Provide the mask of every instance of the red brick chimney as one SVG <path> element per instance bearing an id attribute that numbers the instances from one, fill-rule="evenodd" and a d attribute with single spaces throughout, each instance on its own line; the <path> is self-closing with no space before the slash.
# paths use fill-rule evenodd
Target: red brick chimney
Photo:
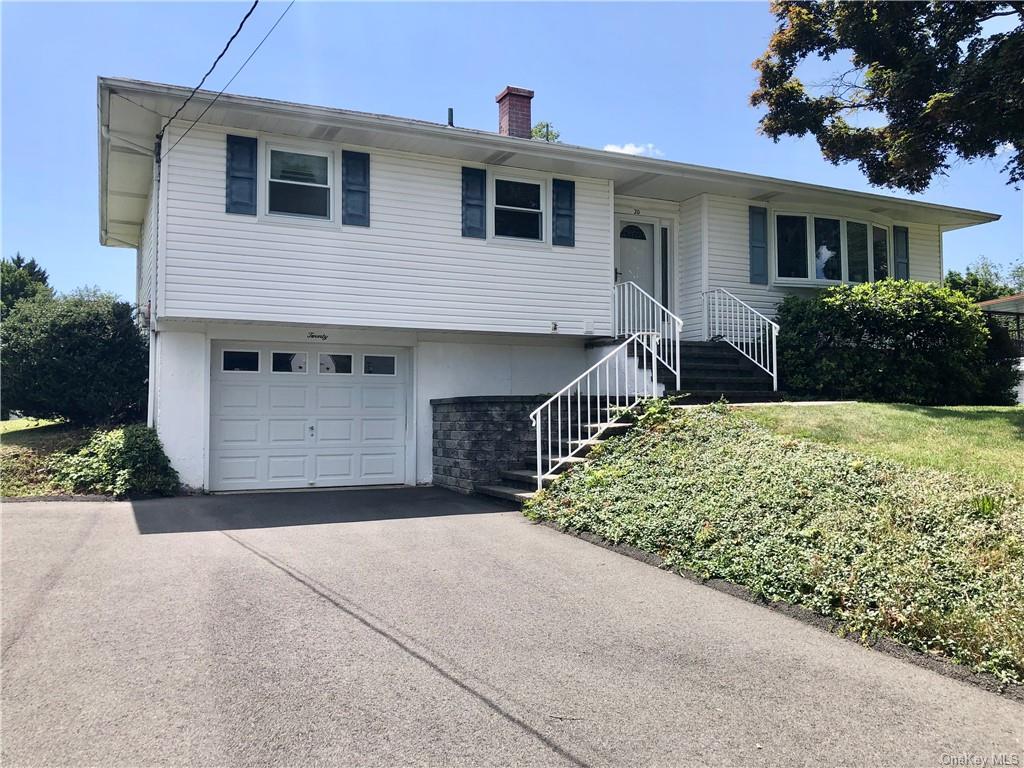
<path id="1" fill-rule="evenodd" d="M 511 86 L 507 86 L 496 98 L 499 108 L 499 134 L 521 138 L 531 138 L 532 121 L 531 116 L 531 101 L 534 95 L 532 90 Z"/>

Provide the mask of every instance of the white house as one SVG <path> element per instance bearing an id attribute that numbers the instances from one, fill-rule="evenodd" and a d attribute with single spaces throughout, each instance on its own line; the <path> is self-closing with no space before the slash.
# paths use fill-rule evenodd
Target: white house
<path id="1" fill-rule="evenodd" d="M 727 318 L 760 323 L 786 294 L 890 275 L 928 281 L 942 279 L 942 233 L 998 219 L 993 214 L 529 139 L 531 91 L 508 87 L 498 97 L 499 131 L 495 133 L 415 120 L 226 94 L 198 92 L 155 144 L 159 129 L 189 96 L 189 88 L 103 77 L 98 82 L 100 161 L 100 241 L 137 250 L 138 299 L 151 340 L 149 417 L 185 484 L 215 490 L 432 482 L 434 459 L 430 401 L 465 396 L 554 393 L 584 370 L 596 357 L 588 342 L 622 334 L 622 322 L 649 311 L 681 319 L 683 340 L 729 337 Z M 615 283 L 635 283 L 641 303 L 612 308 Z"/>

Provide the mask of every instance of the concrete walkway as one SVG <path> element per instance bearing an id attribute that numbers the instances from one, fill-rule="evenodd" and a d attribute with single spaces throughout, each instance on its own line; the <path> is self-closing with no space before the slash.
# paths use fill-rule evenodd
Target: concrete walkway
<path id="1" fill-rule="evenodd" d="M 430 488 L 161 500 L 136 503 L 10 503 L 3 506 L 2 765 L 733 765 L 950 765 L 966 756 L 1014 755 L 1024 765 L 1024 706 L 842 640 L 780 615 L 534 524 L 496 504 Z"/>

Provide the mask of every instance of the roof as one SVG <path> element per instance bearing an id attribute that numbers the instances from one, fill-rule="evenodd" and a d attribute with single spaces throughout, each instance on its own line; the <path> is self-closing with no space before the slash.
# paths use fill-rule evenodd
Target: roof
<path id="1" fill-rule="evenodd" d="M 239 128 L 326 141 L 344 137 L 345 143 L 459 159 L 468 162 L 521 168 L 614 181 L 616 194 L 676 201 L 707 193 L 788 205 L 819 203 L 858 209 L 900 221 L 937 225 L 948 231 L 1000 219 L 997 214 L 660 159 L 627 155 L 579 146 L 503 136 L 496 133 L 419 120 L 224 93 L 202 118 L 202 124 Z M 100 77 L 98 83 L 100 186 L 100 243 L 107 245 L 136 246 L 152 178 L 152 149 L 158 129 L 189 95 L 191 88 L 128 79 Z M 218 94 L 199 90 L 178 118 L 184 126 L 194 121 Z"/>
<path id="2" fill-rule="evenodd" d="M 1015 313 L 1024 313 L 1024 292 L 976 303 L 978 307 L 986 311 L 993 311 Z"/>

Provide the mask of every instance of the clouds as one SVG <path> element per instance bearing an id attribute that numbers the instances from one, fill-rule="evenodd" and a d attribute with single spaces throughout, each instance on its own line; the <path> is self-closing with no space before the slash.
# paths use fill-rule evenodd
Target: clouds
<path id="1" fill-rule="evenodd" d="M 631 142 L 622 145 L 612 144 L 607 144 L 602 148 L 606 151 L 636 156 L 659 157 L 663 157 L 665 154 L 652 143 L 640 144 L 635 144 Z"/>

